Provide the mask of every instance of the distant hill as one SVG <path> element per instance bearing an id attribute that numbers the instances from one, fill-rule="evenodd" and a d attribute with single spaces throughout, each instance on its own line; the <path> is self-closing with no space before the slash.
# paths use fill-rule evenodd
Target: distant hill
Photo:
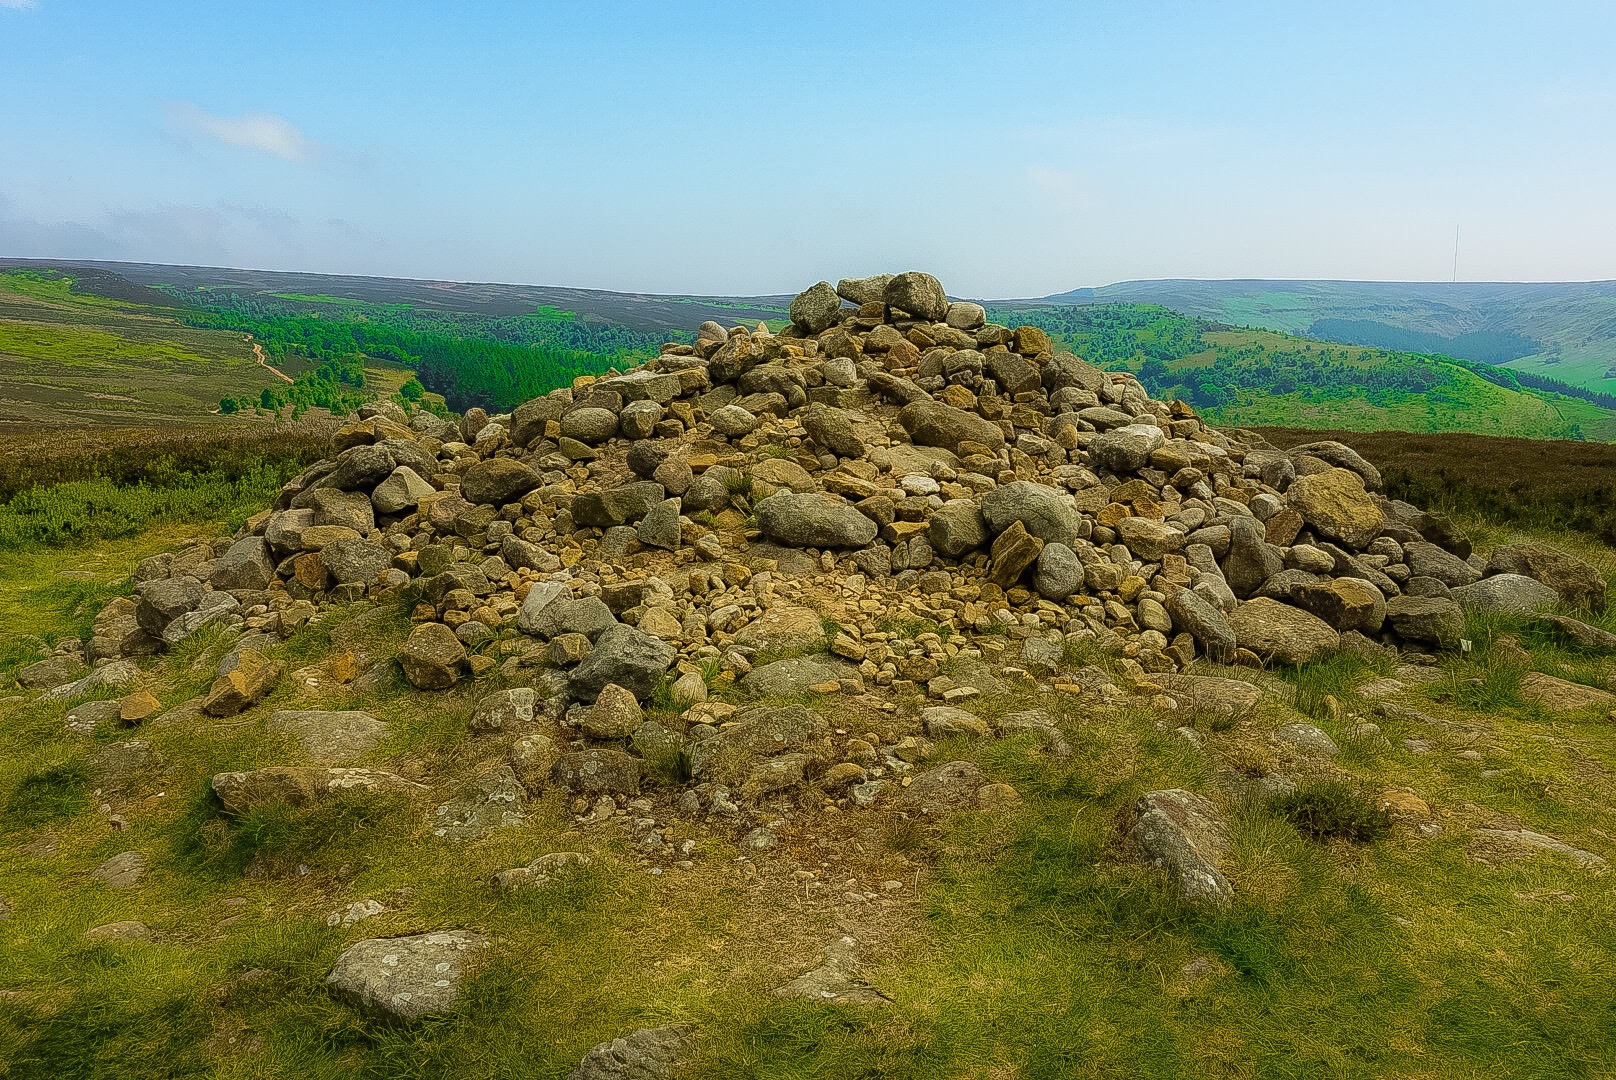
<path id="1" fill-rule="evenodd" d="M 1573 283 L 1435 283 L 1251 280 L 1167 280 L 1123 282 L 1092 289 L 1079 289 L 1042 298 L 1044 304 L 1149 303 L 1232 326 L 1259 327 L 1323 340 L 1444 355 L 1503 366 L 1603 393 L 1616 393 L 1616 281 Z"/>
<path id="2" fill-rule="evenodd" d="M 1603 303 L 1616 321 L 1616 286 L 1406 286 L 1389 284 L 1165 281 L 1126 283 L 1034 301 L 989 302 L 990 314 L 1000 322 L 1040 324 L 1071 350 L 1102 365 L 1133 370 L 1159 394 L 1183 396 L 1221 424 L 1309 426 L 1616 440 L 1616 381 L 1556 382 L 1568 366 L 1528 363 L 1553 330 L 1550 308 L 1574 313 L 1589 327 Z M 0 266 L 67 275 L 55 295 L 84 298 L 65 318 L 99 303 L 193 333 L 212 332 L 237 351 L 254 341 L 277 367 L 307 380 L 323 370 L 336 380 L 362 367 L 372 382 L 400 383 L 412 374 L 456 409 L 479 405 L 502 410 L 581 375 L 636 364 L 668 340 L 689 340 L 692 327 L 709 318 L 727 324 L 785 321 L 790 296 L 712 297 L 626 293 L 544 286 L 449 282 L 129 263 L 72 264 L 0 259 Z M 219 382 L 186 391 L 206 403 Z M 1522 330 L 1496 312 L 1516 312 Z M 1491 304 L 1493 324 L 1479 325 Z M 1329 345 L 1299 335 L 1347 342 Z"/>

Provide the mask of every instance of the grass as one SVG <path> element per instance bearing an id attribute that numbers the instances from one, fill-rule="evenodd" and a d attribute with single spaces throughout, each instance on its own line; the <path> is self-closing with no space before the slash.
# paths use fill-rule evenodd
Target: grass
<path id="1" fill-rule="evenodd" d="M 1200 733 L 1210 751 L 1192 748 L 1150 707 L 1096 708 L 1065 695 L 1023 691 L 966 705 L 986 718 L 1031 707 L 1049 711 L 1074 749 L 1069 760 L 1045 755 L 1039 736 L 943 742 L 932 763 L 966 757 L 1021 794 L 1019 808 L 936 820 L 885 810 L 831 815 L 806 807 L 781 826 L 782 847 L 741 868 L 736 830 L 702 828 L 665 807 L 672 793 L 648 786 L 658 822 L 698 842 L 694 868 L 651 876 L 619 826 L 580 827 L 557 792 L 530 801 L 525 822 L 467 844 L 434 839 L 427 816 L 460 782 L 506 760 L 500 737 L 467 735 L 467 716 L 498 676 L 428 696 L 398 683 L 309 694 L 288 678 L 261 707 L 239 718 L 159 722 L 86 740 L 63 730 L 66 705 L 0 705 L 0 889 L 14 913 L 0 927 L 8 983 L 0 1001 L 0 1077 L 545 1077 L 565 1076 L 590 1046 L 642 1026 L 687 1020 L 702 1033 L 685 1078 L 1447 1077 L 1604 1077 L 1616 1056 L 1615 880 L 1548 856 L 1488 865 L 1468 856 L 1466 830 L 1508 819 L 1607 855 L 1616 789 L 1616 728 L 1519 704 L 1520 677 L 1536 669 L 1595 683 L 1616 674 L 1616 659 L 1579 652 L 1513 618 L 1472 622 L 1473 654 L 1443 656 L 1441 682 L 1402 695 L 1439 722 L 1377 717 L 1391 746 L 1325 761 L 1277 758 L 1268 733 L 1304 713 L 1335 734 L 1371 712 L 1360 688 L 1392 667 L 1344 653 L 1299 668 L 1249 675 L 1272 692 L 1256 715 Z M 388 722 L 389 738 L 362 761 L 430 784 L 420 796 L 227 816 L 207 789 L 214 772 L 297 761 L 295 748 L 260 727 L 268 711 L 295 706 L 363 709 Z M 402 1028 L 369 1023 L 330 994 L 323 981 L 340 951 L 356 939 L 466 927 L 496 942 L 453 1015 Z M 137 559 L 218 528 L 168 524 L 141 536 L 0 555 L 0 625 L 23 626 L 42 643 L 80 634 Z M 1140 794 L 1169 786 L 1207 794 L 1229 818 L 1235 904 L 1221 912 L 1183 906 L 1157 872 L 1127 859 L 1122 824 Z M 386 664 L 409 629 L 406 608 L 351 606 L 273 648 L 295 670 L 341 651 Z M 866 1011 L 775 998 L 772 989 L 816 964 L 826 944 L 846 932 L 860 939 L 868 978 L 893 1001 Z M 95 754 L 110 740 L 146 739 L 163 763 L 138 775 L 118 807 L 129 829 L 115 833 L 97 810 Z M 170 707 L 203 691 L 228 639 L 210 630 L 163 659 L 151 683 Z M 491 875 L 565 849 L 592 851 L 594 864 L 540 892 L 501 893 Z M 1257 759 L 1300 784 L 1290 803 L 1240 802 L 1220 787 L 1230 761 Z M 811 898 L 790 876 L 795 867 L 905 887 L 882 902 L 843 904 L 835 887 Z M 1380 820 L 1372 802 L 1390 789 L 1417 791 L 1442 829 L 1434 838 Z M 142 850 L 151 868 L 134 889 L 110 891 L 87 876 L 110 855 Z M 853 731 L 897 729 L 898 720 L 836 698 L 834 723 Z M 147 922 L 155 940 L 90 943 L 84 930 L 123 918 Z M 328 913 L 372 897 L 389 910 L 355 927 L 328 927 Z M 941 626 L 889 623 L 911 639 Z M 1499 643 L 1508 634 L 1527 650 L 1525 662 Z M 1435 747 L 1418 755 L 1403 746 L 1416 735 Z M 55 854 L 24 854 L 50 834 Z"/>
<path id="2" fill-rule="evenodd" d="M 69 278 L 37 271 L 11 270 L 0 274 L 0 380 L 7 388 L 6 401 L 0 405 L 0 432 L 87 427 L 206 424 L 220 397 L 253 396 L 279 380 L 259 366 L 242 334 L 187 328 L 166 308 L 111 299 L 75 291 Z"/>

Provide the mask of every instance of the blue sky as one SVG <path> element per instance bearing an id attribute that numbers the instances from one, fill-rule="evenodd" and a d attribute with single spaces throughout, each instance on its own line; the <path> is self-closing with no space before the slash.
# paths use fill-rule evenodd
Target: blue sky
<path id="1" fill-rule="evenodd" d="M 1462 279 L 1556 280 L 1616 277 L 1616 3 L 1421 2 L 849 3 L 515 3 L 0 0 L 0 254 L 174 262 L 678 292 L 788 292 L 818 279 L 905 268 L 931 269 L 957 295 L 1024 296 L 1145 277 L 1307 277 L 1446 280 L 1458 226 Z"/>

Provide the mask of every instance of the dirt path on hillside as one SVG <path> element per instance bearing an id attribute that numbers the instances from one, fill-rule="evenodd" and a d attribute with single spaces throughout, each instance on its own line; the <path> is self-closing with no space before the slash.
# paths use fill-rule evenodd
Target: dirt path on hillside
<path id="1" fill-rule="evenodd" d="M 294 379 L 288 376 L 270 364 L 261 346 L 248 335 L 247 340 L 253 350 L 257 363 L 287 383 L 294 383 Z"/>

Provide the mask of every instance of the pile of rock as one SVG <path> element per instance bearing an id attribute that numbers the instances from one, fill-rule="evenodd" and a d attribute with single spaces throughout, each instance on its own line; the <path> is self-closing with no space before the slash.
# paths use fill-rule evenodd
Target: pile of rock
<path id="1" fill-rule="evenodd" d="M 594 705 L 604 694 L 636 704 L 665 684 L 704 738 L 729 706 L 703 704 L 714 667 L 754 696 L 895 686 L 953 703 L 976 692 L 939 671 L 947 659 L 979 660 L 1051 677 L 1068 646 L 1086 644 L 1117 654 L 1123 675 L 1155 687 L 1192 663 L 1301 663 L 1335 648 L 1431 650 L 1456 644 L 1468 610 L 1601 604 L 1604 584 L 1593 568 L 1539 545 L 1504 547 L 1483 560 L 1447 518 L 1382 496 L 1379 471 L 1346 445 L 1320 441 L 1280 451 L 1253 434 L 1211 430 L 1184 403 L 1155 401 L 1130 373 L 1103 370 L 1054 347 L 1040 328 L 989 323 L 981 305 L 950 300 L 933 276 L 909 273 L 814 285 L 791 303 L 791 324 L 777 332 L 704 323 L 691 343 L 671 343 L 642 368 L 576 382 L 496 417 L 474 408 L 457 421 L 373 404 L 336 436 L 336 456 L 308 468 L 234 538 L 141 563 L 134 600 L 111 604 L 96 623 L 92 661 L 169 647 L 212 622 L 288 634 L 328 604 L 416 590 L 415 627 L 398 660 L 416 688 L 440 689 L 495 668 L 533 687 L 540 709 L 587 739 L 649 746 L 665 739 L 627 709 Z M 218 712 L 251 702 L 255 687 L 220 684 Z M 1099 680 L 1069 682 L 1072 693 L 1103 693 Z"/>

